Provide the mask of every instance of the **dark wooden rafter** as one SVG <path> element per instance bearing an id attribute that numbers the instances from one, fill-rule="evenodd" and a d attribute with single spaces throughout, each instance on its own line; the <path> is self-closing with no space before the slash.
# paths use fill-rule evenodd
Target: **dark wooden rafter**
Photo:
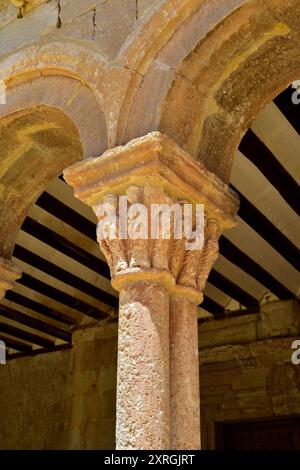
<path id="1" fill-rule="evenodd" d="M 94 241 L 96 240 L 96 228 L 95 224 L 62 202 L 45 191 L 39 198 L 36 203 L 37 206 L 43 209 L 58 218 L 65 223 L 75 229 L 89 238 Z"/>
<path id="2" fill-rule="evenodd" d="M 53 277 L 102 302 L 116 308 L 118 305 L 118 298 L 91 284 L 60 267 L 25 248 L 17 244 L 16 243 L 14 251 L 14 257 L 28 264 Z"/>
<path id="3" fill-rule="evenodd" d="M 37 345 L 46 348 L 50 348 L 54 346 L 54 341 L 47 339 L 35 334 L 30 333 L 21 329 L 7 324 L 2 322 L 0 322 L 0 332 L 11 336 L 17 339 L 26 341 L 35 345 Z"/>
<path id="4" fill-rule="evenodd" d="M 283 300 L 291 299 L 295 297 L 293 293 L 276 279 L 269 273 L 265 270 L 257 263 L 244 253 L 231 242 L 223 235 L 220 240 L 220 253 L 226 258 L 241 269 L 246 272 L 251 276 L 258 281 L 280 299 Z"/>
<path id="5" fill-rule="evenodd" d="M 70 327 L 76 323 L 74 319 L 62 312 L 51 308 L 41 303 L 24 296 L 20 294 L 14 290 L 10 290 L 6 292 L 5 298 L 13 303 L 18 305 L 29 309 L 46 317 L 60 322 Z"/>
<path id="6" fill-rule="evenodd" d="M 241 141 L 239 148 L 242 154 L 251 161 L 277 190 L 283 198 L 298 215 L 300 215 L 300 188 L 295 180 L 287 171 L 267 147 L 255 134 L 250 128 Z"/>
<path id="7" fill-rule="evenodd" d="M 72 344 L 64 344 L 62 345 L 57 345 L 50 348 L 36 349 L 31 349 L 30 351 L 26 351 L 18 353 L 10 353 L 6 356 L 8 361 L 22 357 L 26 357 L 35 356 L 40 354 L 51 353 L 59 351 L 69 350 L 72 349 Z"/>
<path id="8" fill-rule="evenodd" d="M 90 253 L 54 231 L 46 227 L 30 217 L 27 217 L 22 226 L 23 231 L 40 240 L 58 251 L 82 264 L 97 273 L 110 280 L 110 271 L 107 263 Z"/>
<path id="9" fill-rule="evenodd" d="M 35 277 L 23 272 L 22 276 L 17 282 L 35 291 L 56 301 L 92 318 L 99 320 L 100 319 L 106 318 L 107 314 L 101 310 L 85 302 L 75 298 L 72 296 L 52 286 L 41 281 Z"/>
<path id="10" fill-rule="evenodd" d="M 281 112 L 298 133 L 300 135 L 300 104 L 293 103 L 292 97 L 295 93 L 296 89 L 290 86 L 274 99 L 274 102 Z M 298 95 L 299 97 L 299 92 Z"/>
<path id="11" fill-rule="evenodd" d="M 5 335 L 1 333 L 0 334 L 0 340 L 4 342 L 6 347 L 7 348 L 22 352 L 23 353 L 29 352 L 32 350 L 32 346 L 23 342 L 19 341 L 15 339 L 10 338 Z"/>
<path id="12" fill-rule="evenodd" d="M 224 309 L 222 306 L 212 299 L 205 295 L 204 294 L 203 303 L 199 306 L 210 313 L 215 314 L 216 314 L 220 313 L 224 311 Z"/>
<path id="13" fill-rule="evenodd" d="M 234 190 L 238 193 L 240 200 L 240 207 L 238 215 L 279 253 L 283 257 L 297 270 L 300 271 L 300 250 L 278 229 L 246 198 L 234 187 L 231 185 Z"/>
<path id="14" fill-rule="evenodd" d="M 248 307 L 258 306 L 259 304 L 258 300 L 256 299 L 234 283 L 218 272 L 213 268 L 208 279 L 209 282 L 220 290 L 227 294 L 228 296 L 237 301 L 243 306 Z"/>

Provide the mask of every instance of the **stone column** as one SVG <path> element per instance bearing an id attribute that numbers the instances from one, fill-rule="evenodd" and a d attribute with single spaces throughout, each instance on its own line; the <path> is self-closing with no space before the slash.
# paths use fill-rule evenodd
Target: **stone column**
<path id="1" fill-rule="evenodd" d="M 120 292 L 118 355 L 117 406 L 116 440 L 118 449 L 170 449 L 170 411 L 169 368 L 169 296 L 167 288 L 162 284 L 140 280 L 132 283 L 126 283 Z"/>
<path id="2" fill-rule="evenodd" d="M 6 290 L 13 289 L 15 284 L 15 281 L 20 278 L 22 274 L 20 269 L 13 263 L 10 261 L 0 257 L 0 300 L 4 298 L 6 291 Z"/>
<path id="3" fill-rule="evenodd" d="M 99 236 L 99 231 L 103 221 L 96 210 L 99 219 L 98 234 L 99 243 L 107 258 L 111 270 L 113 287 L 120 292 L 119 307 L 117 398 L 116 444 L 118 449 L 170 449 L 170 411 L 169 366 L 169 292 L 174 288 L 174 280 L 169 268 L 169 263 L 172 241 L 159 238 L 152 243 L 147 237 L 143 239 L 136 238 L 143 222 L 148 226 L 148 216 L 151 212 L 151 204 L 162 203 L 168 205 L 173 202 L 163 189 L 152 186 L 146 182 L 144 186 L 129 186 L 126 191 L 128 215 L 125 224 L 131 232 L 131 238 L 126 240 L 102 240 Z M 147 211 L 147 215 L 138 218 L 137 213 L 133 211 L 134 204 L 142 204 Z M 117 197 L 110 195 L 103 200 L 105 207 L 110 203 L 112 208 Z M 117 227 L 121 226 L 121 214 L 118 208 Z M 110 226 L 110 231 L 115 229 Z"/>
<path id="4" fill-rule="evenodd" d="M 176 280 L 176 286 L 171 296 L 170 307 L 170 358 L 171 414 L 171 450 L 201 449 L 200 431 L 200 394 L 199 371 L 198 336 L 198 306 L 203 300 L 202 293 L 211 268 L 217 258 L 218 250 L 219 227 L 217 222 L 207 219 L 206 224 L 204 245 L 202 250 L 186 251 L 184 256 L 182 265 L 178 265 L 173 273 Z"/>
<path id="5" fill-rule="evenodd" d="M 173 231 L 167 239 L 163 233 L 161 218 L 158 225 L 158 234 L 154 238 L 147 223 L 151 218 L 153 204 L 162 204 L 169 207 L 184 200 L 192 204 L 204 204 L 207 216 L 217 221 L 224 228 L 233 226 L 237 201 L 231 190 L 166 136 L 156 132 L 130 142 L 125 146 L 106 151 L 100 158 L 92 158 L 76 164 L 64 172 L 65 179 L 75 190 L 75 196 L 92 207 L 99 221 L 97 232 L 98 241 L 110 267 L 113 288 L 120 292 L 117 397 L 117 421 L 116 440 L 118 449 L 170 449 L 169 322 L 169 294 L 175 290 L 175 272 L 184 252 L 182 240 L 175 240 Z M 199 404 L 199 400 L 195 399 L 194 408 Z M 180 248 L 178 253 L 177 246 L 179 242 Z"/>

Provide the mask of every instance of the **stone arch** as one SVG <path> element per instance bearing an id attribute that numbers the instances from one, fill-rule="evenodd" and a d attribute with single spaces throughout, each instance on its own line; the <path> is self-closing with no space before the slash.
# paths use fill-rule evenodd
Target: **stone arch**
<path id="1" fill-rule="evenodd" d="M 107 136 L 105 119 L 99 102 L 92 90 L 81 81 L 67 76 L 50 75 L 40 76 L 24 74 L 7 79 L 6 105 L 0 105 L 0 140 L 1 144 L 0 157 L 0 257 L 9 259 L 12 254 L 16 237 L 30 207 L 46 188 L 50 180 L 62 173 L 64 169 L 82 158 L 99 156 L 107 147 Z"/>
<path id="2" fill-rule="evenodd" d="M 126 124 L 123 139 L 125 141 L 157 129 L 169 135 L 192 155 L 204 162 L 207 167 L 225 181 L 229 179 L 233 154 L 241 139 L 256 115 L 264 106 L 293 80 L 300 77 L 300 6 L 298 0 L 257 0 L 249 1 L 229 0 L 213 1 L 198 1 L 198 10 L 195 9 L 195 2 L 191 2 L 190 16 L 185 18 L 156 54 L 151 64 L 147 68 L 130 104 L 130 110 Z"/>

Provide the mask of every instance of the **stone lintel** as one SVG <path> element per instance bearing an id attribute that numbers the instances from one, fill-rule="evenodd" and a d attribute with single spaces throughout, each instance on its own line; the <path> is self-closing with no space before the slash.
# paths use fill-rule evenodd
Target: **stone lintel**
<path id="1" fill-rule="evenodd" d="M 184 200 L 194 204 L 204 204 L 207 217 L 217 221 L 222 229 L 229 228 L 235 225 L 235 218 L 238 207 L 238 199 L 236 195 L 228 186 L 212 173 L 205 168 L 202 163 L 196 161 L 186 152 L 167 136 L 157 131 L 132 141 L 125 145 L 107 150 L 100 158 L 91 158 L 75 164 L 64 171 L 64 177 L 67 183 L 75 189 L 75 196 L 92 207 L 96 207 L 108 193 L 120 194 L 126 194 L 127 189 L 133 185 L 141 186 L 147 183 L 153 186 L 165 189 L 168 194 L 176 200 Z"/>
<path id="2" fill-rule="evenodd" d="M 1 257 L 0 258 L 0 300 L 4 298 L 6 291 L 6 290 L 13 289 L 15 284 L 15 281 L 21 277 L 22 273 L 20 269 L 13 263 L 12 262 Z"/>

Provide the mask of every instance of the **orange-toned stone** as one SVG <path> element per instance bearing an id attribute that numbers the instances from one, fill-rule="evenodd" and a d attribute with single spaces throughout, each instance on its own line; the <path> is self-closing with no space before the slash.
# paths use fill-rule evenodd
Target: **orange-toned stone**
<path id="1" fill-rule="evenodd" d="M 107 150 L 100 158 L 88 159 L 65 170 L 64 178 L 75 190 L 75 196 L 92 207 L 99 221 L 97 235 L 100 247 L 106 258 L 110 268 L 113 287 L 120 292 L 116 441 L 118 449 L 191 449 L 200 447 L 198 357 L 197 346 L 197 306 L 202 300 L 202 290 L 218 252 L 218 239 L 222 230 L 234 226 L 238 202 L 234 193 L 222 182 L 169 138 L 157 131 L 130 142 L 126 145 Z M 128 204 L 143 203 L 151 211 L 152 204 L 168 204 L 185 201 L 193 205 L 204 204 L 206 221 L 203 249 L 187 251 L 184 239 L 163 239 L 162 232 L 156 240 L 133 238 L 125 240 L 117 237 L 103 238 L 101 226 L 104 216 L 103 207 L 113 207 L 116 212 L 119 204 L 119 196 L 127 195 Z M 121 222 L 120 213 L 108 228 L 111 233 L 118 232 Z M 169 339 L 169 294 L 172 298 L 171 337 Z M 171 393 L 170 397 L 169 370 L 171 365 Z M 171 361 L 168 355 L 171 339 Z M 131 216 L 127 215 L 127 228 Z M 172 410 L 170 418 L 170 401 Z"/>
<path id="2" fill-rule="evenodd" d="M 205 225 L 204 247 L 200 250 L 185 251 L 182 257 L 173 253 L 172 272 L 177 283 L 171 294 L 170 305 L 170 374 L 171 408 L 170 412 L 171 426 L 171 449 L 177 450 L 186 449 L 200 449 L 201 445 L 200 432 L 200 398 L 198 340 L 198 330 L 197 307 L 203 300 L 203 292 L 209 274 L 218 254 L 219 247 L 218 240 L 221 233 L 220 227 L 216 221 L 208 219 Z"/>

